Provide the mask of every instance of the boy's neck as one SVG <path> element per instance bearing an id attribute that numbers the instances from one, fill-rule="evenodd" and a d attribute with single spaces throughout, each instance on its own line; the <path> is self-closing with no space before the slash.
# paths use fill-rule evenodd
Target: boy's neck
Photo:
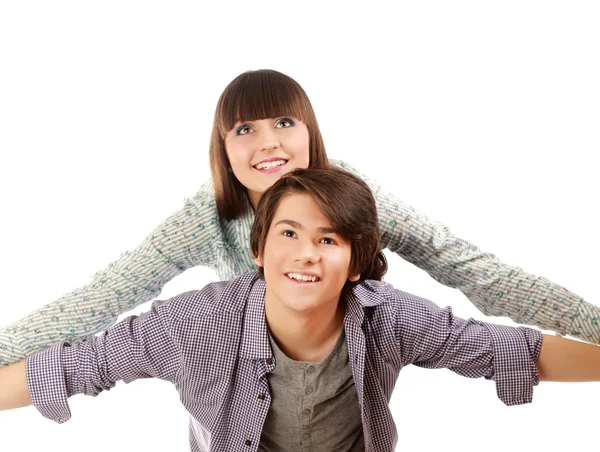
<path id="1" fill-rule="evenodd" d="M 342 331 L 343 327 L 345 310 L 341 303 L 334 306 L 327 306 L 318 310 L 302 313 L 287 309 L 280 304 L 267 302 L 269 297 L 265 296 L 265 314 L 269 331 L 282 352 L 291 359 L 298 361 L 319 362 L 327 357 L 337 342 Z"/>

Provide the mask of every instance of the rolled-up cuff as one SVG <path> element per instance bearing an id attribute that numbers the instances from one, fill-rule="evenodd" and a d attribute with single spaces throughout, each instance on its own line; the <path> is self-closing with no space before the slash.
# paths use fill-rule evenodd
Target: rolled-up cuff
<path id="1" fill-rule="evenodd" d="M 485 324 L 491 335 L 494 354 L 493 362 L 494 374 L 491 378 L 496 384 L 497 395 L 507 406 L 531 403 L 533 395 L 533 387 L 539 383 L 539 373 L 536 362 L 541 349 L 542 335 L 539 331 L 524 327 L 517 328 L 490 324 Z"/>
<path id="2" fill-rule="evenodd" d="M 63 423 L 70 419 L 71 415 L 70 409 L 68 405 L 68 399 L 62 362 L 62 354 L 63 344 L 58 344 L 28 358 L 26 364 L 26 375 L 32 403 L 44 417 L 59 423 Z"/>

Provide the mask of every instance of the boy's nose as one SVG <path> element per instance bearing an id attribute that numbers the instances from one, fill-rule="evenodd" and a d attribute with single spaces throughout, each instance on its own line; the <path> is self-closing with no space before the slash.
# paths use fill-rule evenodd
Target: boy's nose
<path id="1" fill-rule="evenodd" d="M 315 263 L 319 262 L 320 258 L 320 254 L 318 252 L 317 248 L 311 243 L 301 246 L 297 253 L 296 262 L 303 263 Z"/>

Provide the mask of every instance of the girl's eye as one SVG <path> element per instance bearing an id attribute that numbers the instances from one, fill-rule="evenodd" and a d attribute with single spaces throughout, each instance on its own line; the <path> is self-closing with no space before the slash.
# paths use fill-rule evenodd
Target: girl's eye
<path id="1" fill-rule="evenodd" d="M 236 131 L 236 135 L 245 135 L 251 132 L 254 129 L 248 124 L 243 124 L 245 125 L 241 125 Z"/>
<path id="2" fill-rule="evenodd" d="M 281 234 L 287 237 L 295 237 L 295 232 L 290 230 L 286 230 Z"/>
<path id="3" fill-rule="evenodd" d="M 331 245 L 335 244 L 335 240 L 331 238 L 327 237 L 325 237 L 321 239 L 321 243 L 328 244 L 326 245 Z"/>
<path id="4" fill-rule="evenodd" d="M 294 121 L 289 118 L 282 118 L 276 123 L 276 127 L 279 128 L 287 128 L 291 127 L 295 125 Z"/>

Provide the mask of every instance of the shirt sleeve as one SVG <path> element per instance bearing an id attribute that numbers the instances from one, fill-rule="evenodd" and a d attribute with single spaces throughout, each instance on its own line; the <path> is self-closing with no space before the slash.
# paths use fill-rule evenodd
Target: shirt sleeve
<path id="1" fill-rule="evenodd" d="M 498 397 L 507 405 L 516 405 L 532 402 L 533 387 L 539 383 L 539 372 L 536 364 L 541 348 L 542 336 L 539 331 L 523 327 L 512 327 L 489 324 L 471 319 L 465 320 L 454 316 L 450 307 L 442 308 L 427 300 L 398 291 L 395 296 L 398 306 L 395 313 L 397 317 L 395 336 L 397 341 L 396 348 L 400 353 L 402 365 L 411 364 L 426 368 L 447 368 L 460 375 L 472 378 L 484 377 L 495 382 Z"/>
<path id="2" fill-rule="evenodd" d="M 487 316 L 500 316 L 507 317 L 520 324 L 531 325 L 563 335 L 567 335 L 596 344 L 600 342 L 600 308 L 588 302 L 561 286 L 545 278 L 530 274 L 517 267 L 506 265 L 493 254 L 481 251 L 478 247 L 454 235 L 449 228 L 407 205 L 383 189 L 373 180 L 366 177 L 346 163 L 337 161 L 335 164 L 353 173 L 367 182 L 371 188 L 377 203 L 382 246 L 428 273 L 435 280 L 447 286 L 461 290 L 474 305 Z"/>
<path id="3" fill-rule="evenodd" d="M 208 182 L 192 200 L 186 200 L 184 207 L 166 219 L 132 252 L 125 253 L 116 261 L 94 276 L 91 282 L 46 305 L 11 325 L 0 329 L 0 367 L 19 361 L 56 343 L 67 341 L 78 341 L 104 330 L 115 323 L 118 316 L 145 302 L 157 297 L 166 283 L 187 269 L 198 265 L 213 266 L 215 259 L 215 246 L 219 232 L 219 223 L 212 190 Z"/>
<path id="4" fill-rule="evenodd" d="M 26 375 L 32 403 L 45 417 L 60 423 L 67 421 L 71 416 L 67 398 L 76 394 L 96 395 L 115 386 L 117 381 L 122 380 L 128 383 L 136 379 L 155 377 L 174 382 L 180 369 L 181 354 L 170 334 L 170 321 L 167 303 L 158 301 L 153 304 L 152 310 L 139 316 L 132 316 L 120 322 L 102 334 L 76 344 L 58 344 L 28 358 L 26 364 Z"/>

